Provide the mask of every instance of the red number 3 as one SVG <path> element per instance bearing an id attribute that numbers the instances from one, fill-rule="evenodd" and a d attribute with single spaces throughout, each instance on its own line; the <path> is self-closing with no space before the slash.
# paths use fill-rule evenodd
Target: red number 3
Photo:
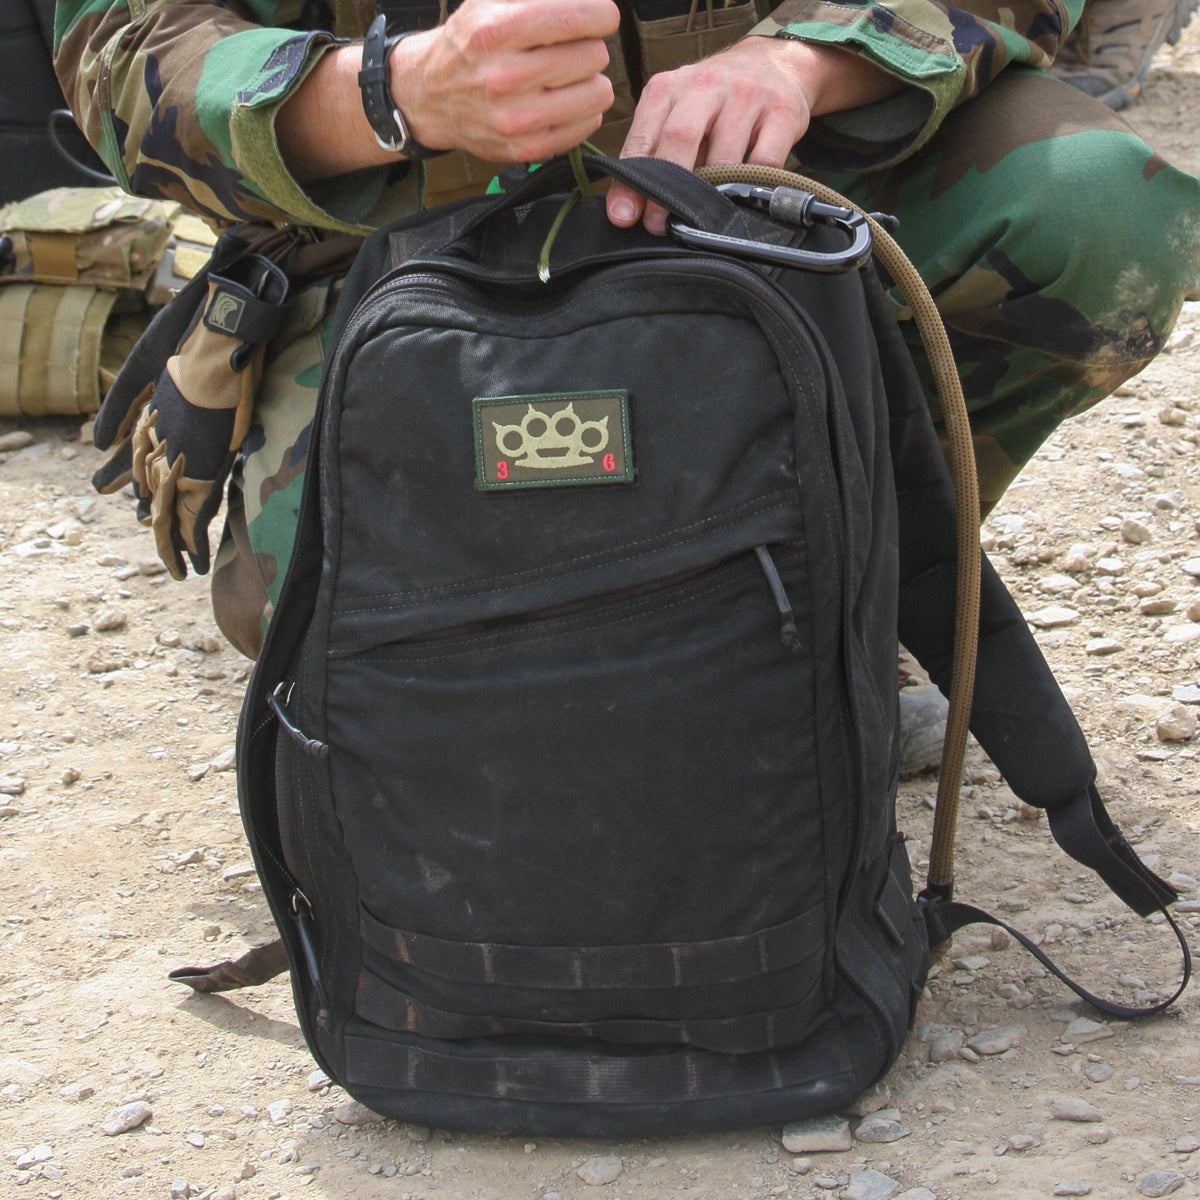
<path id="1" fill-rule="evenodd" d="M 509 475 L 509 466 L 507 462 L 502 460 L 498 464 L 496 469 L 497 479 L 502 480 L 506 480 Z"/>

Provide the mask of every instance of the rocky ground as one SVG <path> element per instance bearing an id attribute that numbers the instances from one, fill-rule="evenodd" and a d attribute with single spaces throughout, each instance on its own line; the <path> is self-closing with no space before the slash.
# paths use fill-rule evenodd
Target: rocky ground
<path id="1" fill-rule="evenodd" d="M 123 500 L 94 498 L 87 481 L 99 457 L 69 421 L 23 425 L 32 441 L 0 462 L 0 688 L 0 1191 L 25 1198 L 127 1197 L 279 1200 L 296 1196 L 561 1200 L 595 1196 L 923 1198 L 1200 1195 L 1200 995 L 1194 987 L 1167 1015 L 1132 1024 L 1099 1018 L 1003 935 L 967 929 L 935 964 L 914 1032 L 886 1083 L 853 1113 L 820 1129 L 756 1129 L 712 1137 L 612 1143 L 506 1140 L 461 1136 L 378 1120 L 314 1071 L 283 981 L 229 997 L 191 996 L 165 980 L 169 968 L 230 958 L 272 932 L 238 822 L 230 747 L 248 666 L 215 635 L 203 581 L 169 582 Z M 1148 862 L 1180 887 L 1179 921 L 1200 950 L 1200 738 L 1200 305 L 1190 305 L 1165 353 L 1139 380 L 1053 438 L 984 528 L 985 539 L 1076 707 L 1100 761 L 1102 786 L 1114 815 Z M 958 863 L 959 893 L 1020 925 L 1093 986 L 1130 1003 L 1167 994 L 1178 971 L 1178 948 L 1160 921 L 1138 919 L 1053 848 L 1044 821 L 1018 803 L 977 749 L 968 760 Z M 1129 117 L 1169 158 L 1200 171 L 1200 37 L 1193 27 L 1177 49 L 1162 51 L 1151 89 Z M 934 782 L 924 777 L 902 787 L 900 821 L 923 868 Z"/>

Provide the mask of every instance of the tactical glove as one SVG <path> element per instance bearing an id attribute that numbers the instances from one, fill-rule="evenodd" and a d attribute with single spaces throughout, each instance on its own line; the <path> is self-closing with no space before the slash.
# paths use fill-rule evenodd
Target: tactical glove
<path id="1" fill-rule="evenodd" d="M 268 258 L 250 252 L 236 238 L 220 242 L 205 273 L 195 278 L 154 320 L 109 391 L 94 424 L 94 443 L 103 450 L 120 440 L 116 454 L 93 475 L 93 485 L 103 493 L 118 491 L 132 480 L 137 493 L 139 521 L 153 528 L 159 556 L 176 579 L 186 578 L 185 552 L 197 574 L 206 574 L 211 563 L 207 528 L 221 502 L 228 474 L 249 428 L 267 344 L 280 329 L 288 294 L 288 276 Z"/>

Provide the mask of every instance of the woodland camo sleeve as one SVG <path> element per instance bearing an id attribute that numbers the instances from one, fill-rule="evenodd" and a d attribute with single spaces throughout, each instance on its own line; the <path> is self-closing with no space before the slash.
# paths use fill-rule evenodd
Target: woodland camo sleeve
<path id="1" fill-rule="evenodd" d="M 388 169 L 373 170 L 302 188 L 287 171 L 274 136 L 274 114 L 335 39 L 326 32 L 299 32 L 281 25 L 298 14 L 302 0 L 229 0 L 207 3 L 190 0 L 58 0 L 55 23 L 55 65 L 64 92 L 84 131 L 123 187 L 139 195 L 173 200 L 217 223 L 288 220 L 329 229 L 361 230 L 387 183 Z M 411 173 L 411 209 L 417 208 L 417 172 Z"/>
<path id="2" fill-rule="evenodd" d="M 834 170 L 865 170 L 888 165 L 920 149 L 954 107 L 976 95 L 1008 65 L 1046 69 L 1082 13 L 1084 0 L 963 0 L 962 7 L 951 7 L 936 0 L 892 0 L 887 5 L 869 0 L 785 0 L 751 32 L 756 35 L 789 37 L 842 48 L 868 58 L 886 72 L 912 85 L 891 98 L 862 108 L 818 119 L 799 148 L 805 165 Z"/>

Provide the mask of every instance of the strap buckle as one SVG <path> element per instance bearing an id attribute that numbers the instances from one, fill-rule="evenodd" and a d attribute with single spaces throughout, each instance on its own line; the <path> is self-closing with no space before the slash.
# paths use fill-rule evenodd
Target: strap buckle
<path id="1" fill-rule="evenodd" d="M 844 249 L 827 253 L 757 241 L 704 231 L 671 219 L 667 229 L 675 240 L 688 247 L 733 255 L 763 263 L 826 274 L 842 273 L 864 267 L 871 257 L 873 240 L 867 218 L 854 210 L 821 202 L 811 193 L 783 187 L 774 188 L 745 183 L 735 182 L 718 185 L 717 190 L 735 202 L 765 212 L 774 220 L 797 227 L 810 227 L 816 223 L 834 225 L 848 235 L 850 242 Z"/>

